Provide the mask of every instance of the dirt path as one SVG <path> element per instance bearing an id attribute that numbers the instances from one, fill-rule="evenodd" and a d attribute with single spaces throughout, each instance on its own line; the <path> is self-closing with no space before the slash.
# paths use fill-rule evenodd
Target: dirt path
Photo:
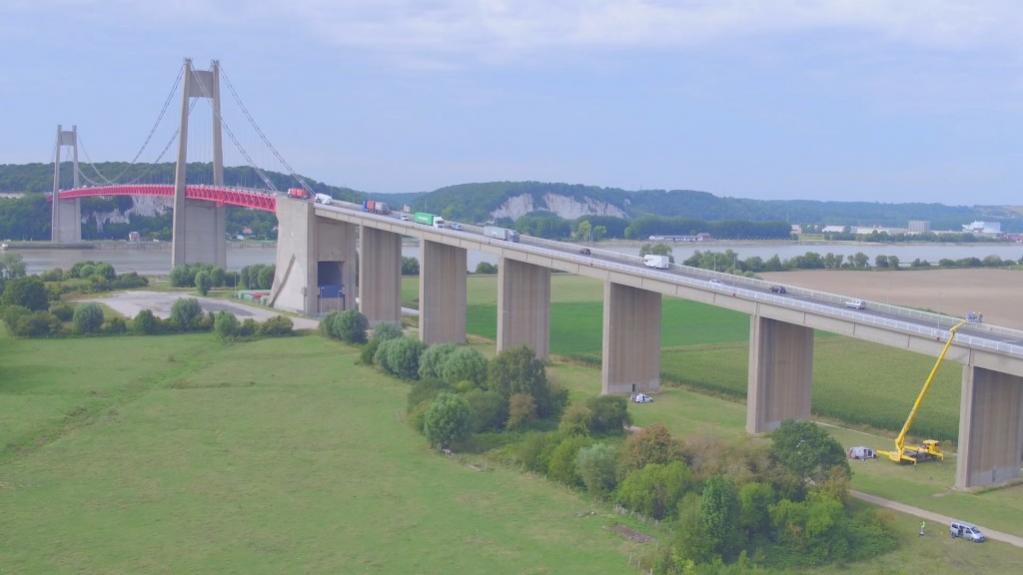
<path id="1" fill-rule="evenodd" d="M 865 493 L 854 490 L 849 490 L 852 496 L 868 503 L 895 511 L 916 516 L 936 524 L 933 528 L 938 535 L 945 535 L 948 526 L 954 518 Z M 1007 543 L 1023 549 L 1023 537 L 1018 536 L 990 529 L 982 526 L 978 526 L 987 538 Z"/>
<path id="2" fill-rule="evenodd" d="M 761 274 L 766 280 L 852 296 L 875 301 L 931 310 L 962 317 L 969 311 L 982 313 L 988 323 L 1019 329 L 1023 329 L 1023 306 L 1021 302 L 1023 291 L 1023 271 L 978 268 L 917 271 L 905 270 L 895 272 L 885 271 L 841 271 L 807 270 Z"/>

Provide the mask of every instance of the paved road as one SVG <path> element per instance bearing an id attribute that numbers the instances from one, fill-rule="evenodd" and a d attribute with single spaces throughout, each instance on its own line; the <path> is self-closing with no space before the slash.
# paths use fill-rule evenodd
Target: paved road
<path id="1" fill-rule="evenodd" d="M 149 309 L 157 316 L 163 318 L 170 317 L 171 306 L 179 299 L 196 297 L 204 311 L 229 311 L 242 320 L 251 318 L 257 321 L 263 321 L 279 314 L 276 310 L 263 307 L 251 306 L 239 301 L 201 297 L 197 297 L 192 293 L 179 292 L 130 291 L 112 293 L 108 296 L 91 298 L 87 300 L 105 304 L 127 317 L 133 317 L 144 309 Z M 318 321 L 306 318 L 292 317 L 295 329 L 317 329 Z"/>
<path id="2" fill-rule="evenodd" d="M 899 512 L 913 515 L 940 525 L 945 529 L 955 518 L 936 513 L 883 498 L 854 490 L 849 490 L 852 496 L 868 503 Z M 1023 549 L 1023 537 L 1002 532 L 978 525 L 987 538 L 1007 543 Z"/>

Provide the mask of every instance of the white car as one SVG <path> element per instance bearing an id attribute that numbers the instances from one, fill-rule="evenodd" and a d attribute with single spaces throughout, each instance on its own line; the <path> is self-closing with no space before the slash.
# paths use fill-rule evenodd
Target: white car
<path id="1" fill-rule="evenodd" d="M 462 231 L 463 227 L 460 223 L 456 222 L 449 222 L 448 225 L 449 229 L 455 230 L 458 231 Z"/>
<path id="2" fill-rule="evenodd" d="M 641 393 L 637 393 L 633 398 L 634 403 L 649 403 L 653 402 L 653 398 L 647 394 Z"/>
<path id="3" fill-rule="evenodd" d="M 410 221 L 410 216 L 406 213 L 401 213 L 400 216 L 400 220 L 403 221 Z"/>
<path id="4" fill-rule="evenodd" d="M 851 299 L 853 300 L 848 300 L 844 302 L 845 307 L 852 309 L 860 310 L 864 310 L 866 307 L 866 303 L 861 299 Z"/>

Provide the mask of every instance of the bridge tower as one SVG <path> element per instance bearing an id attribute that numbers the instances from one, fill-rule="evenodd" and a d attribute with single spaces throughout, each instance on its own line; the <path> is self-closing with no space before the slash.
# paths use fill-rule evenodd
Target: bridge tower
<path id="1" fill-rule="evenodd" d="M 212 116 L 212 144 L 213 186 L 223 186 L 223 158 L 220 104 L 220 74 L 218 61 L 212 61 L 209 70 L 193 70 L 191 59 L 184 59 L 181 117 L 178 140 L 178 154 L 175 173 L 175 188 L 173 210 L 172 266 L 196 263 L 205 263 L 226 268 L 225 205 L 186 199 L 187 171 L 188 121 L 192 98 L 205 98 L 211 100 Z"/>
<path id="2" fill-rule="evenodd" d="M 74 188 L 78 188 L 80 184 L 79 177 L 77 126 L 72 126 L 72 131 L 66 131 L 58 124 L 54 161 L 53 191 L 51 213 L 51 241 L 57 243 L 75 243 L 81 241 L 81 215 L 79 199 L 59 200 L 60 184 L 60 169 L 62 152 L 64 147 L 71 147 L 71 157 L 73 165 L 73 180 Z"/>

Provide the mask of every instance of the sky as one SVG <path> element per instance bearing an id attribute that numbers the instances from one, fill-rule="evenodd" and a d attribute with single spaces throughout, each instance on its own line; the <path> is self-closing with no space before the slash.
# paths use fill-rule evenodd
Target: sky
<path id="1" fill-rule="evenodd" d="M 0 5 L 0 163 L 51 162 L 56 126 L 77 124 L 85 152 L 92 161 L 131 160 L 146 139 L 187 56 L 201 69 L 216 58 L 261 129 L 294 170 L 324 182 L 376 193 L 423 191 L 457 183 L 503 180 L 555 181 L 634 189 L 697 189 L 723 196 L 751 198 L 939 202 L 949 204 L 1023 204 L 1018 183 L 1023 175 L 1023 11 L 1016 0 L 881 0 L 373 0 L 185 0 L 154 2 L 131 0 L 1 0 Z M 223 117 L 256 165 L 285 172 L 246 120 L 237 103 L 225 94 Z M 208 104 L 200 102 L 190 118 L 190 159 L 210 158 Z M 140 159 L 156 159 L 175 129 L 181 105 L 176 97 Z M 227 164 L 247 162 L 226 136 Z"/>

